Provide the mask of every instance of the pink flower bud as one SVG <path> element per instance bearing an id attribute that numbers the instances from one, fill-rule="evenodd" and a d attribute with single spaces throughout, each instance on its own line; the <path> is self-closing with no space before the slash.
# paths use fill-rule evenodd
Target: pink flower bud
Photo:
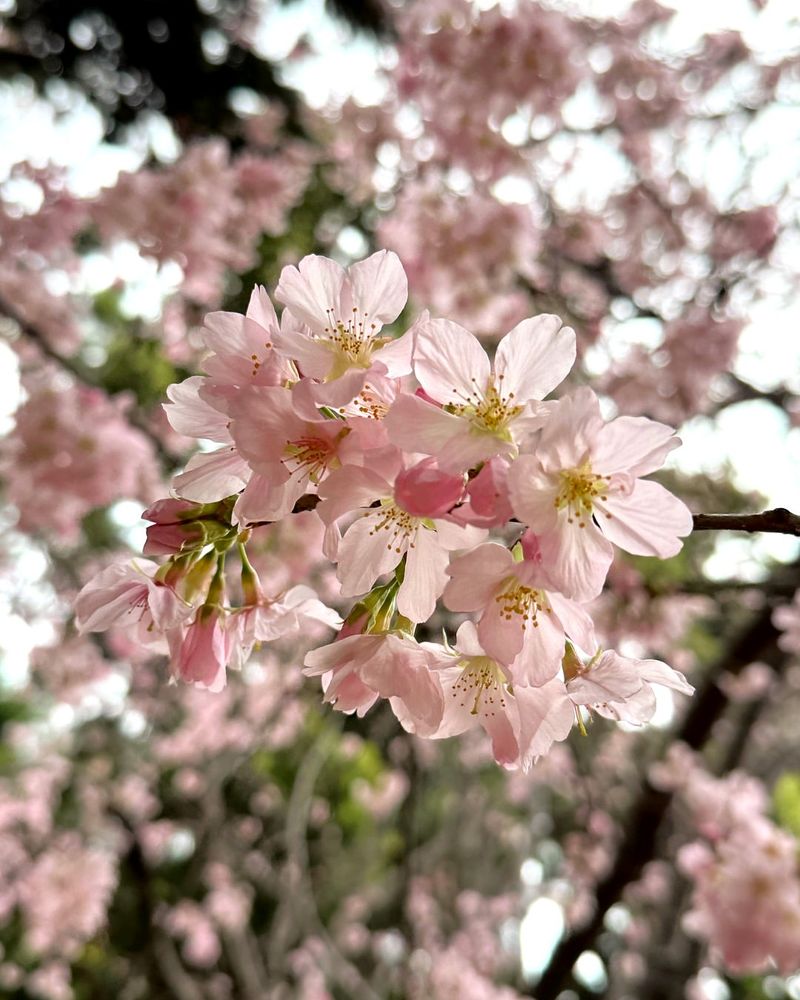
<path id="1" fill-rule="evenodd" d="M 198 505 L 183 499 L 165 498 L 154 502 L 142 515 L 142 519 L 154 523 L 147 528 L 146 539 L 143 551 L 145 555 L 173 555 L 185 548 L 187 542 L 193 542 L 196 546 L 203 542 L 203 530 L 200 525 L 191 521 L 192 513 L 199 510 Z"/>
<path id="2" fill-rule="evenodd" d="M 435 518 L 441 517 L 460 501 L 464 492 L 464 476 L 445 473 L 438 469 L 436 458 L 426 458 L 410 468 L 400 473 L 395 482 L 395 499 L 411 516 Z"/>
<path id="3" fill-rule="evenodd" d="M 217 609 L 206 605 L 200 609 L 194 622 L 190 624 L 183 635 L 174 660 L 175 672 L 182 680 L 212 691 L 220 691 L 226 684 L 226 668 L 231 654 L 231 635 L 224 627 Z"/>

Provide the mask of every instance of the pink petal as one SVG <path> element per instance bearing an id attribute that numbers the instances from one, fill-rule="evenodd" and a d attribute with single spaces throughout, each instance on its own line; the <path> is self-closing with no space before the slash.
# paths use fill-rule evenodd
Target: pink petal
<path id="1" fill-rule="evenodd" d="M 588 652 L 596 648 L 597 644 L 595 636 L 594 625 L 591 617 L 583 607 L 557 593 L 550 591 L 548 595 L 553 612 L 559 621 L 567 636 L 583 650 Z"/>
<path id="2" fill-rule="evenodd" d="M 251 472 L 246 463 L 233 448 L 223 448 L 209 453 L 201 452 L 193 456 L 186 465 L 185 471 L 174 478 L 172 484 L 174 490 L 180 497 L 200 503 L 210 503 L 240 492 L 248 482 Z"/>
<path id="3" fill-rule="evenodd" d="M 362 507 L 369 507 L 373 501 L 392 497 L 392 487 L 386 479 L 369 469 L 349 466 L 335 471 L 320 485 L 319 492 L 324 501 L 317 507 L 317 513 L 326 525 L 330 525 L 341 517 Z"/>
<path id="4" fill-rule="evenodd" d="M 282 465 L 265 468 L 266 474 L 253 473 L 246 487 L 237 500 L 234 509 L 234 518 L 237 524 L 242 524 L 264 521 L 277 521 L 289 514 L 297 501 L 306 491 L 308 484 L 306 477 L 289 477 Z"/>
<path id="5" fill-rule="evenodd" d="M 394 541 L 389 530 L 376 528 L 382 515 L 378 510 L 360 517 L 347 531 L 339 544 L 337 576 L 342 585 L 341 592 L 343 596 L 356 596 L 367 592 L 378 577 L 393 570 L 401 560 L 406 548 L 405 539 Z"/>
<path id="6" fill-rule="evenodd" d="M 189 437 L 205 439 L 221 443 L 229 443 L 228 417 L 199 396 L 200 391 L 208 380 L 201 376 L 193 376 L 180 383 L 171 385 L 165 390 L 170 403 L 162 405 L 171 426 L 177 433 Z"/>
<path id="7" fill-rule="evenodd" d="M 540 687 L 516 687 L 514 696 L 518 706 L 520 718 L 520 732 L 519 741 L 523 769 L 528 770 L 537 759 L 547 753 L 554 742 L 564 740 L 571 730 L 575 720 L 575 709 L 567 694 L 565 685 L 557 678 Z"/>
<path id="8" fill-rule="evenodd" d="M 510 466 L 508 474 L 508 492 L 510 503 L 514 513 L 521 522 L 529 526 L 536 534 L 541 535 L 556 529 L 559 516 L 555 504 L 559 489 L 558 479 L 544 471 L 538 458 L 532 455 L 522 455 Z"/>
<path id="9" fill-rule="evenodd" d="M 447 581 L 447 567 L 450 555 L 437 544 L 435 532 L 420 526 L 416 533 L 415 540 L 408 549 L 404 579 L 398 591 L 397 607 L 401 614 L 416 623 L 427 621 L 434 612 L 437 600 L 444 588 Z"/>
<path id="10" fill-rule="evenodd" d="M 438 467 L 435 458 L 427 458 L 400 473 L 395 480 L 394 489 L 395 500 L 407 511 L 417 517 L 440 518 L 459 502 L 464 492 L 464 476 L 444 473 Z"/>
<path id="11" fill-rule="evenodd" d="M 593 599 L 601 592 L 613 557 L 613 548 L 591 521 L 583 527 L 568 522 L 566 509 L 558 513 L 557 529 L 541 538 L 542 550 L 549 576 L 553 581 L 558 592 L 575 600 L 585 602 Z"/>
<path id="12" fill-rule="evenodd" d="M 573 702 L 580 705 L 591 705 L 612 702 L 623 702 L 634 696 L 642 686 L 642 680 L 633 662 L 621 657 L 612 651 L 606 651 L 590 669 L 567 681 L 567 689 Z"/>
<path id="13" fill-rule="evenodd" d="M 317 339 L 305 332 L 288 327 L 276 332 L 273 339 L 274 349 L 285 357 L 296 362 L 301 374 L 317 379 L 324 379 L 332 368 L 333 356 L 331 351 L 324 340 Z"/>
<path id="14" fill-rule="evenodd" d="M 142 601 L 147 597 L 149 580 L 157 569 L 157 564 L 145 559 L 141 559 L 128 563 L 116 563 L 108 567 L 92 579 L 80 592 L 75 602 L 76 624 L 80 632 L 103 631 L 127 615 L 136 615 L 132 620 L 138 620 L 143 607 Z"/>
<path id="15" fill-rule="evenodd" d="M 352 265 L 348 270 L 348 275 L 352 288 L 353 303 L 367 320 L 367 329 L 371 320 L 380 327 L 395 320 L 404 307 L 408 297 L 408 285 L 406 275 L 398 256 L 392 251 L 382 250 L 373 254 L 368 258 Z"/>
<path id="16" fill-rule="evenodd" d="M 486 388 L 490 375 L 490 363 L 485 351 L 473 334 L 457 324 L 447 320 L 431 320 L 418 325 L 414 362 L 414 371 L 421 385 L 430 397 L 441 403 L 467 403 L 477 390 L 482 393 Z"/>
<path id="17" fill-rule="evenodd" d="M 661 685 L 687 695 L 693 694 L 695 689 L 686 679 L 683 674 L 660 661 L 652 659 L 634 661 L 641 677 L 649 683 Z"/>
<path id="18" fill-rule="evenodd" d="M 480 713 L 479 719 L 484 729 L 491 738 L 493 755 L 496 762 L 502 766 L 510 767 L 518 762 L 520 754 L 519 746 L 515 732 L 510 720 L 508 712 L 498 708 L 498 711 Z"/>
<path id="19" fill-rule="evenodd" d="M 252 387 L 239 393 L 229 406 L 232 421 L 230 431 L 237 449 L 244 459 L 254 468 L 280 462 L 283 458 L 288 442 L 309 436 L 309 423 L 301 419 L 294 410 L 291 390 L 271 387 Z"/>
<path id="20" fill-rule="evenodd" d="M 691 513 L 685 504 L 658 483 L 636 479 L 630 496 L 615 496 L 611 493 L 607 500 L 595 503 L 599 513 L 597 517 L 605 537 L 632 554 L 665 558 L 673 556 L 683 547 L 681 539 L 692 531 L 693 523 Z"/>
<path id="21" fill-rule="evenodd" d="M 388 377 L 393 378 L 398 378 L 408 374 L 412 371 L 412 358 L 415 346 L 415 335 L 409 331 L 399 337 L 392 339 L 389 343 L 373 352 L 372 358 L 385 366 Z"/>
<path id="22" fill-rule="evenodd" d="M 345 280 L 345 271 L 337 262 L 321 256 L 310 255 L 303 258 L 297 267 L 289 266 L 283 268 L 274 297 L 291 311 L 297 319 L 306 324 L 315 332 L 321 333 L 325 328 L 331 326 L 329 310 L 338 318 L 342 288 Z"/>
<path id="23" fill-rule="evenodd" d="M 611 421 L 600 430 L 592 447 L 592 470 L 600 475 L 623 471 L 636 478 L 646 475 L 661 467 L 668 453 L 681 444 L 672 427 L 641 417 L 624 416 Z"/>
<path id="24" fill-rule="evenodd" d="M 523 640 L 518 654 L 511 664 L 510 673 L 516 687 L 520 685 L 542 686 L 556 676 L 560 668 L 565 646 L 564 631 L 545 613 L 539 613 L 537 628 L 529 624 L 523 633 Z"/>
<path id="25" fill-rule="evenodd" d="M 597 397 L 589 387 L 582 387 L 550 404 L 550 413 L 536 445 L 536 453 L 544 470 L 554 472 L 579 467 L 589 455 L 594 442 L 605 424 L 602 418 Z"/>
<path id="26" fill-rule="evenodd" d="M 553 315 L 545 314 L 533 318 L 525 319 L 515 327 L 500 341 L 495 358 L 495 372 L 502 378 L 497 385 L 505 399 L 512 393 L 516 403 L 520 404 L 532 400 L 541 400 L 562 382 L 573 366 L 576 356 L 576 342 L 574 330 L 561 326 L 560 317 Z"/>
<path id="27" fill-rule="evenodd" d="M 450 610 L 471 612 L 483 609 L 493 598 L 497 591 L 498 585 L 508 576 L 513 574 L 514 562 L 510 552 L 502 545 L 490 542 L 482 545 L 472 551 L 451 561 L 448 572 L 451 578 L 445 589 L 443 597 L 444 603 Z"/>
<path id="28" fill-rule="evenodd" d="M 641 725 L 651 720 L 656 708 L 656 700 L 652 688 L 644 683 L 637 692 L 624 701 L 599 703 L 593 705 L 592 710 L 602 717 L 637 725 Z"/>
<path id="29" fill-rule="evenodd" d="M 485 652 L 479 640 L 476 624 L 468 620 L 463 622 L 459 627 L 456 634 L 455 645 L 458 651 L 466 656 L 484 656 Z"/>
<path id="30" fill-rule="evenodd" d="M 278 327 L 278 321 L 274 306 L 264 287 L 257 284 L 252 290 L 246 313 L 247 318 L 253 321 L 269 332 Z"/>
<path id="31" fill-rule="evenodd" d="M 402 396 L 395 403 L 385 418 L 384 423 L 392 443 L 410 453 L 414 452 L 436 456 L 443 471 L 455 473 L 466 471 L 482 461 L 510 448 L 510 444 L 492 436 L 473 432 L 468 421 L 445 411 L 415 396 Z"/>

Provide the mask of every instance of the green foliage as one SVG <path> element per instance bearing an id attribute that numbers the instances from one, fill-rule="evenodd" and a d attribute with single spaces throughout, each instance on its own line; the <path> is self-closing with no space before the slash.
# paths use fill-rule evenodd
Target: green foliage
<path id="1" fill-rule="evenodd" d="M 81 521 L 82 533 L 82 538 L 88 548 L 92 551 L 100 551 L 104 550 L 115 551 L 119 550 L 121 543 L 119 529 L 111 517 L 109 507 L 102 507 L 91 510 Z"/>
<path id="2" fill-rule="evenodd" d="M 800 838 L 800 771 L 786 771 L 778 779 L 773 790 L 773 805 L 776 821 L 795 836 Z"/>
<path id="3" fill-rule="evenodd" d="M 163 401 L 166 387 L 187 377 L 189 373 L 176 367 L 163 356 L 161 343 L 157 340 L 132 336 L 130 332 L 123 331 L 114 335 L 109 344 L 106 359 L 98 374 L 103 385 L 111 395 L 126 390 L 132 392 L 140 406 L 153 406 Z"/>

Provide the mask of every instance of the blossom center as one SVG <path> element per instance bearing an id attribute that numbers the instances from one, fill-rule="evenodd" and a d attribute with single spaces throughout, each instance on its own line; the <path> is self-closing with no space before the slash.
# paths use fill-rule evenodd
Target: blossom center
<path id="1" fill-rule="evenodd" d="M 504 678 L 496 661 L 487 656 L 473 656 L 460 659 L 457 665 L 463 669 L 452 690 L 453 697 L 460 697 L 460 703 L 463 708 L 471 701 L 470 714 L 475 715 L 481 713 L 493 717 L 497 710 L 505 709 Z"/>
<path id="2" fill-rule="evenodd" d="M 539 612 L 551 614 L 552 610 L 546 595 L 544 591 L 531 588 L 519 583 L 515 578 L 511 578 L 504 586 L 504 591 L 495 597 L 495 601 L 499 606 L 500 616 L 507 621 L 511 621 L 516 617 L 521 618 L 521 627 L 525 629 L 529 622 L 535 629 L 539 625 L 537 616 Z"/>
<path id="3" fill-rule="evenodd" d="M 421 523 L 421 519 L 413 516 L 392 501 L 382 501 L 382 505 L 379 511 L 375 512 L 370 511 L 366 514 L 374 519 L 374 523 L 371 528 L 369 534 L 375 535 L 384 530 L 388 533 L 387 548 L 399 553 L 408 548 L 415 548 L 415 543 L 412 539 Z"/>
<path id="4" fill-rule="evenodd" d="M 560 490 L 554 502 L 556 510 L 567 509 L 569 523 L 578 522 L 579 527 L 585 527 L 593 511 L 595 499 L 607 500 L 610 477 L 594 474 L 587 459 L 580 467 L 560 472 Z"/>
<path id="5" fill-rule="evenodd" d="M 258 354 L 254 353 L 251 354 L 249 359 L 252 363 L 251 377 L 256 377 L 267 356 L 272 348 L 272 343 L 268 341 L 264 343 L 264 347 L 267 353 L 263 358 L 260 358 Z"/>
<path id="6" fill-rule="evenodd" d="M 510 441 L 508 425 L 523 409 L 522 405 L 513 403 L 515 393 L 511 392 L 505 397 L 494 380 L 490 380 L 485 390 L 479 390 L 473 378 L 474 387 L 464 398 L 464 402 L 453 403 L 447 408 L 459 416 L 466 417 L 477 431 L 497 436 Z M 503 375 L 498 375 L 496 381 L 501 382 Z"/>
<path id="7" fill-rule="evenodd" d="M 368 323 L 368 314 L 361 315 L 354 306 L 351 318 L 346 320 L 336 317 L 333 308 L 326 309 L 328 324 L 324 329 L 324 337 L 336 358 L 332 369 L 328 376 L 328 381 L 337 378 L 352 367 L 368 369 L 371 365 L 371 354 L 376 345 L 377 324 L 373 322 Z"/>
<path id="8" fill-rule="evenodd" d="M 375 420 L 382 420 L 389 411 L 389 404 L 379 396 L 377 392 L 370 384 L 366 383 L 360 393 L 355 398 L 352 405 L 358 414 L 367 418 Z M 338 411 L 344 415 L 347 409 L 343 407 Z"/>
<path id="9" fill-rule="evenodd" d="M 333 456 L 333 450 L 329 441 L 323 439 L 310 437 L 304 437 L 287 442 L 283 452 L 286 457 L 286 464 L 291 463 L 293 467 L 292 472 L 303 470 L 308 476 L 311 482 L 318 486 L 321 477 L 325 472 Z"/>

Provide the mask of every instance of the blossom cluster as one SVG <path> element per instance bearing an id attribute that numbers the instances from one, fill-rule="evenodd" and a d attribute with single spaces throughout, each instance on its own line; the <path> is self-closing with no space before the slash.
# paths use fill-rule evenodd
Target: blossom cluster
<path id="1" fill-rule="evenodd" d="M 524 319 L 499 341 L 493 360 L 470 331 L 424 313 L 398 337 L 387 331 L 405 308 L 408 282 L 397 255 L 383 250 L 345 269 L 332 260 L 312 255 L 283 270 L 274 295 L 283 308 L 280 320 L 264 288 L 254 289 L 246 315 L 214 312 L 206 319 L 204 372 L 168 389 L 167 415 L 176 432 L 215 443 L 217 448 L 198 452 L 172 483 L 174 496 L 157 501 L 143 515 L 150 523 L 144 555 L 168 557 L 161 566 L 149 558 L 111 566 L 86 585 L 76 602 L 77 623 L 84 632 L 125 625 L 147 648 L 170 654 L 173 676 L 216 692 L 224 686 L 227 667 L 241 667 L 257 644 L 304 633 L 315 622 L 339 629 L 337 638 L 305 655 L 305 673 L 321 678 L 325 700 L 341 711 L 362 713 L 385 698 L 406 730 L 428 738 L 448 737 L 479 724 L 489 735 L 497 762 L 526 768 L 591 713 L 635 723 L 647 722 L 655 708 L 654 684 L 692 692 L 682 675 L 658 660 L 633 660 L 599 648 L 587 605 L 601 592 L 617 546 L 630 553 L 665 558 L 678 552 L 693 523 L 686 505 L 648 478 L 679 442 L 670 427 L 642 417 L 603 418 L 596 394 L 586 386 L 548 401 L 571 370 L 576 356 L 575 333 L 552 314 Z M 303 584 L 275 594 L 262 584 L 247 554 L 260 527 L 312 509 L 324 526 L 323 554 L 335 564 L 342 599 L 354 599 L 343 620 Z M 452 643 L 417 635 L 436 613 L 439 602 L 464 618 Z M 226 569 L 226 555 L 238 553 L 239 580 Z"/>
<path id="2" fill-rule="evenodd" d="M 720 779 L 709 775 L 686 747 L 678 743 L 670 749 L 666 761 L 653 769 L 652 778 L 658 787 L 675 792 L 688 810 L 699 838 L 681 847 L 677 864 L 693 885 L 692 907 L 682 921 L 688 933 L 707 942 L 714 957 L 734 973 L 763 971 L 775 964 L 784 974 L 796 969 L 800 960 L 800 874 L 797 839 L 771 821 L 768 815 L 769 798 L 761 781 L 737 770 Z"/>

